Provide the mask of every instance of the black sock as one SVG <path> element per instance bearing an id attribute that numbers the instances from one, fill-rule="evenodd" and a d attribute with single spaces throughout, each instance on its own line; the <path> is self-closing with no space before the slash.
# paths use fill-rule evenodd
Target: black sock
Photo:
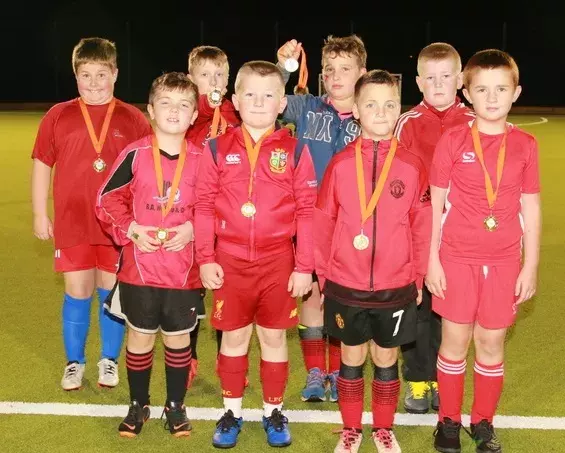
<path id="1" fill-rule="evenodd" d="M 139 354 L 130 352 L 129 350 L 126 350 L 126 360 L 127 374 L 130 391 L 130 400 L 137 400 L 141 407 L 150 404 L 149 389 L 150 379 L 153 360 L 153 350 L 148 352 Z"/>
<path id="2" fill-rule="evenodd" d="M 216 330 L 217 351 L 217 355 L 221 354 L 220 353 L 221 343 L 222 341 L 223 331 L 219 330 Z"/>
<path id="3" fill-rule="evenodd" d="M 165 367 L 166 375 L 167 401 L 173 401 L 179 403 L 183 403 L 184 401 L 191 360 L 191 345 L 181 349 L 172 349 L 165 346 Z"/>
<path id="4" fill-rule="evenodd" d="M 193 331 L 190 332 L 190 344 L 192 351 L 192 359 L 194 360 L 198 360 L 197 349 L 198 336 L 199 334 L 200 322 L 198 322 L 195 327 Z"/>

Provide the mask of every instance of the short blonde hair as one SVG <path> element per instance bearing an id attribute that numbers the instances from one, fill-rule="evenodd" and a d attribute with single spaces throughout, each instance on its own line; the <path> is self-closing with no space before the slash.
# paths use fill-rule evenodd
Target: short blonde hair
<path id="1" fill-rule="evenodd" d="M 367 52 L 364 43 L 361 38 L 354 34 L 346 37 L 335 37 L 331 35 L 326 39 L 322 50 L 322 67 L 324 64 L 324 59 L 329 57 L 342 56 L 353 56 L 357 58 L 358 63 L 361 68 L 365 68 L 367 61 Z"/>
<path id="2" fill-rule="evenodd" d="M 204 46 L 199 46 L 192 49 L 189 55 L 188 60 L 188 72 L 190 73 L 191 69 L 192 69 L 206 61 L 210 61 L 214 63 L 219 66 L 226 65 L 229 72 L 229 65 L 227 56 L 225 52 L 218 47 L 212 46 L 202 45 Z"/>
<path id="3" fill-rule="evenodd" d="M 190 80 L 186 74 L 179 72 L 168 72 L 170 73 L 165 73 L 155 79 L 152 83 L 149 94 L 149 104 L 152 104 L 158 92 L 167 91 L 171 91 L 188 92 L 190 101 L 196 106 L 198 102 L 199 93 L 196 84 Z"/>
<path id="4" fill-rule="evenodd" d="M 506 69 L 511 72 L 513 81 L 515 88 L 519 83 L 519 69 L 514 59 L 506 52 L 496 49 L 487 49 L 476 53 L 471 57 L 465 66 L 463 74 L 463 82 L 465 87 L 468 88 L 472 82 L 473 76 L 481 70 L 488 70 L 501 68 Z"/>
<path id="5" fill-rule="evenodd" d="M 81 39 L 78 44 L 74 47 L 72 55 L 72 65 L 74 73 L 77 74 L 79 68 L 82 64 L 91 63 L 100 63 L 108 66 L 114 72 L 117 68 L 117 52 L 115 44 L 107 39 L 95 37 Z"/>
<path id="6" fill-rule="evenodd" d="M 461 72 L 462 64 L 460 55 L 452 45 L 442 42 L 435 42 L 423 48 L 418 55 L 417 68 L 418 75 L 422 75 L 422 63 L 429 61 L 438 61 L 450 59 L 456 62 L 458 72 Z"/>
<path id="7" fill-rule="evenodd" d="M 259 60 L 256 60 L 245 63 L 239 70 L 236 77 L 234 86 L 235 88 L 235 93 L 240 92 L 242 81 L 245 76 L 252 74 L 256 74 L 262 77 L 276 76 L 279 82 L 282 93 L 284 94 L 285 90 L 285 82 L 282 74 L 278 66 L 271 62 Z"/>
<path id="8" fill-rule="evenodd" d="M 355 85 L 355 92 L 354 96 L 356 102 L 360 95 L 361 89 L 365 86 L 370 84 L 381 85 L 385 85 L 389 86 L 397 91 L 397 92 L 400 97 L 399 86 L 399 82 L 397 78 L 385 70 L 380 70 L 376 69 L 365 73 L 358 79 Z"/>

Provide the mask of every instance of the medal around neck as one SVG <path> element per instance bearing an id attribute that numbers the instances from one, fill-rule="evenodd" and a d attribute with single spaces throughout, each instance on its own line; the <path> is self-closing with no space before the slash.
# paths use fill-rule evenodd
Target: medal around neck
<path id="1" fill-rule="evenodd" d="M 484 225 L 486 230 L 490 232 L 492 232 L 496 230 L 498 226 L 498 221 L 494 215 L 491 214 L 485 218 L 484 221 Z"/>
<path id="2" fill-rule="evenodd" d="M 158 228 L 156 234 L 156 238 L 162 243 L 166 242 L 167 241 L 169 236 L 169 233 L 166 229 L 162 228 Z"/>
<path id="3" fill-rule="evenodd" d="M 369 239 L 362 231 L 360 234 L 354 237 L 353 244 L 355 248 L 356 249 L 360 251 L 363 250 L 367 249 L 369 245 Z"/>
<path id="4" fill-rule="evenodd" d="M 221 102 L 222 98 L 222 94 L 220 90 L 216 89 L 215 89 L 209 93 L 208 94 L 208 99 L 211 104 L 215 105 L 219 105 Z"/>
<path id="5" fill-rule="evenodd" d="M 294 72 L 298 70 L 299 68 L 299 63 L 296 59 L 292 58 L 288 58 L 285 62 L 284 64 L 284 68 L 289 72 Z"/>
<path id="6" fill-rule="evenodd" d="M 251 201 L 244 203 L 241 208 L 241 212 L 243 216 L 248 217 L 253 217 L 256 213 L 256 208 L 255 206 Z"/>
<path id="7" fill-rule="evenodd" d="M 98 159 L 94 160 L 93 165 L 94 170 L 99 173 L 103 172 L 106 168 L 107 166 L 106 162 L 101 158 L 96 158 Z"/>

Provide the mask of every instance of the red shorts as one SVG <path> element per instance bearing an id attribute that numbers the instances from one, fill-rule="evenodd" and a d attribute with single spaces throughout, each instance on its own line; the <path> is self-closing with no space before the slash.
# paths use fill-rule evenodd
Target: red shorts
<path id="1" fill-rule="evenodd" d="M 55 250 L 55 272 L 68 272 L 92 269 L 97 269 L 115 274 L 117 272 L 119 257 L 119 251 L 116 247 L 109 245 L 98 245 L 83 244 L 73 247 Z"/>
<path id="2" fill-rule="evenodd" d="M 452 322 L 463 324 L 472 324 L 476 322 L 485 329 L 498 329 L 510 327 L 514 323 L 517 313 L 515 286 L 520 270 L 520 263 L 491 266 L 473 265 L 444 261 L 442 265 L 445 273 L 447 290 L 444 291 L 445 299 L 433 297 L 433 310 L 442 317 Z"/>
<path id="3" fill-rule="evenodd" d="M 298 324 L 298 311 L 296 301 L 287 290 L 289 278 L 294 268 L 294 255 L 293 250 L 260 259 L 254 262 L 247 261 L 222 252 L 216 252 L 216 262 L 223 267 L 224 275 L 224 285 L 213 293 L 214 300 L 213 313 L 210 321 L 215 329 L 228 331 L 235 330 L 254 323 L 262 327 L 281 330 L 293 327 Z"/>

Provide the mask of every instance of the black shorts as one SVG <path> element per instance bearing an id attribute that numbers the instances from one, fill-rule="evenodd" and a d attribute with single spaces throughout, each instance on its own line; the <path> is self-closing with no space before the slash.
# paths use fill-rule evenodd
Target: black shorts
<path id="1" fill-rule="evenodd" d="M 337 338 L 346 345 L 351 346 L 360 345 L 372 340 L 382 348 L 392 348 L 415 341 L 416 337 L 417 311 L 417 305 L 415 300 L 399 308 L 364 308 L 346 305 L 325 296 L 324 305 L 324 324 L 328 335 Z"/>
<path id="2" fill-rule="evenodd" d="M 133 285 L 118 281 L 105 303 L 110 313 L 125 320 L 129 327 L 142 333 L 155 334 L 160 330 L 165 335 L 177 335 L 189 333 L 197 326 L 199 314 L 197 309 L 204 304 L 200 289 L 172 289 Z"/>

